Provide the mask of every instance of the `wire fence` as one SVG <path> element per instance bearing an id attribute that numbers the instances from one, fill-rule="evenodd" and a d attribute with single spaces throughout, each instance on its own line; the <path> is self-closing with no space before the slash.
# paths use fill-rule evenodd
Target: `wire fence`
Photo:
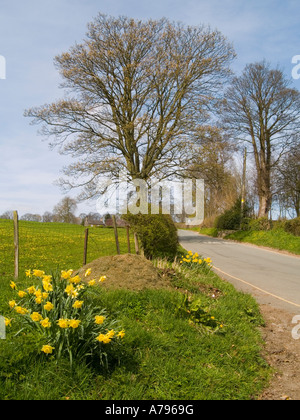
<path id="1" fill-rule="evenodd" d="M 103 227 L 86 227 L 79 225 L 72 225 L 56 223 L 43 223 L 19 221 L 17 225 L 18 232 L 16 238 L 16 223 L 12 220 L 0 220 L 0 275 L 16 275 L 23 272 L 28 269 L 33 269 L 52 270 L 56 268 L 67 269 L 76 269 L 100 257 L 137 252 L 135 240 L 133 231 L 128 227 L 109 228 Z"/>

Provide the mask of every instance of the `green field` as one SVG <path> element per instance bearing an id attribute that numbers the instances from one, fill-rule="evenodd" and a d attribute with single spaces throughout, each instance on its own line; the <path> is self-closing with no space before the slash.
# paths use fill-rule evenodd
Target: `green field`
<path id="1" fill-rule="evenodd" d="M 67 269 L 71 268 L 76 269 L 81 267 L 83 262 L 84 247 L 85 227 L 78 225 L 72 225 L 56 223 L 42 223 L 19 221 L 19 228 L 20 254 L 20 274 L 27 269 L 34 269 L 51 270 L 57 267 L 63 269 Z M 89 231 L 87 262 L 103 256 L 116 254 L 116 246 L 113 228 L 107 228 L 91 227 Z M 9 220 L 0 220 L 0 274 L 3 276 L 12 276 L 14 272 L 14 238 L 13 221 Z M 119 228 L 118 231 L 121 253 L 127 253 L 127 234 L 125 228 Z M 134 251 L 134 245 L 133 238 L 131 238 L 131 250 Z"/>

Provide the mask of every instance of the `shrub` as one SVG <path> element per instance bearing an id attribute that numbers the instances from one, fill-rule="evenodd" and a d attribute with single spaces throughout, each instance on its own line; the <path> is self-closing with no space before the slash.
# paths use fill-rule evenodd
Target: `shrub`
<path id="1" fill-rule="evenodd" d="M 241 223 L 242 222 L 241 201 L 239 198 L 235 203 L 230 209 L 225 211 L 222 215 L 218 216 L 215 221 L 215 228 L 225 230 L 236 230 L 240 229 Z M 243 218 L 246 218 L 249 212 L 249 206 L 245 205 L 243 214 Z"/>
<path id="2" fill-rule="evenodd" d="M 287 220 L 284 224 L 284 230 L 287 232 L 292 234 L 296 236 L 300 236 L 300 217 L 299 217 L 292 220 Z"/>
<path id="3" fill-rule="evenodd" d="M 146 258 L 150 259 L 157 258 L 167 258 L 174 259 L 177 253 L 178 245 L 178 240 L 177 229 L 170 215 L 166 215 L 160 214 L 156 215 L 150 214 L 140 214 L 136 215 L 130 214 L 126 214 L 123 218 L 128 221 L 133 229 L 138 235 Z"/>
<path id="4" fill-rule="evenodd" d="M 269 217 L 261 217 L 263 218 L 253 219 L 251 220 L 248 225 L 248 230 L 253 231 L 268 231 L 272 229 L 272 222 L 267 218 Z"/>
<path id="5" fill-rule="evenodd" d="M 73 360 L 82 361 L 96 356 L 102 364 L 107 363 L 107 351 L 111 345 L 118 344 L 125 334 L 124 331 L 118 331 L 117 321 L 109 318 L 105 309 L 96 307 L 88 302 L 85 296 L 88 290 L 96 284 L 96 279 L 87 280 L 91 274 L 89 269 L 86 273 L 87 283 L 83 282 L 79 276 L 73 276 L 72 270 L 56 273 L 50 276 L 39 270 L 27 270 L 26 277 L 34 277 L 39 285 L 34 285 L 24 290 L 18 290 L 18 286 L 12 281 L 11 286 L 16 296 L 9 303 L 12 313 L 20 317 L 19 321 L 21 328 L 16 335 L 27 333 L 35 333 L 39 342 L 43 344 L 39 350 L 46 355 L 52 355 L 58 360 L 62 357 L 68 356 L 72 368 Z M 7 319 L 8 326 L 15 319 Z M 105 281 L 105 277 L 100 277 L 99 282 Z"/>

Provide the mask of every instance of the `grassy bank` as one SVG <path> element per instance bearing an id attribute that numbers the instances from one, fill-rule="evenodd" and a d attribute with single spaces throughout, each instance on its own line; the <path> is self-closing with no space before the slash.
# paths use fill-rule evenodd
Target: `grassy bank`
<path id="1" fill-rule="evenodd" d="M 35 335 L 22 335 L 14 337 L 15 327 L 8 328 L 7 340 L 0 340 L 0 399 L 36 400 L 40 399 L 53 400 L 61 399 L 136 400 L 181 399 L 186 400 L 249 399 L 257 397 L 267 382 L 270 370 L 261 355 L 262 344 L 259 327 L 263 322 L 257 305 L 253 298 L 237 291 L 229 284 L 221 280 L 206 267 L 197 265 L 184 267 L 176 263 L 171 267 L 159 262 L 159 275 L 166 280 L 166 288 L 148 289 L 140 291 L 130 290 L 130 284 L 124 285 L 128 289 L 95 289 L 89 299 L 94 305 L 103 307 L 122 324 L 126 332 L 120 353 L 111 359 L 108 369 L 92 364 L 75 363 L 71 372 L 67 361 L 56 362 L 54 358 L 43 355 L 39 352 Z M 0 313 L 11 318 L 11 313 L 7 303 L 12 297 L 12 291 L 7 282 L 0 281 Z M 23 276 L 17 284 L 24 289 L 32 283 Z"/>
<path id="2" fill-rule="evenodd" d="M 278 230 L 264 231 L 238 232 L 226 236 L 227 239 L 237 240 L 241 242 L 245 242 L 263 246 L 269 247 L 280 250 L 285 250 L 295 254 L 300 255 L 300 237 L 295 236 L 288 233 L 283 230 L 279 229 Z"/>
<path id="3" fill-rule="evenodd" d="M 274 230 L 264 231 L 263 230 L 257 231 L 238 231 L 228 235 L 223 239 L 228 239 L 235 240 L 240 242 L 249 243 L 257 245 L 262 246 L 273 248 L 279 250 L 284 250 L 290 252 L 294 254 L 300 255 L 300 237 L 288 233 L 282 229 L 272 229 Z M 217 228 L 204 228 L 199 230 L 199 233 L 213 237 L 217 237 L 219 232 Z"/>

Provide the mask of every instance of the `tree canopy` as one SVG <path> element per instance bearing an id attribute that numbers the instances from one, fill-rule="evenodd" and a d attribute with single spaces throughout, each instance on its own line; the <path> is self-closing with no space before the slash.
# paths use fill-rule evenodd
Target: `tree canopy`
<path id="1" fill-rule="evenodd" d="M 33 118 L 33 122 L 43 125 L 42 134 L 51 139 L 51 147 L 58 147 L 60 153 L 69 154 L 76 160 L 64 170 L 66 177 L 60 181 L 67 188 L 83 186 L 83 198 L 92 198 L 97 192 L 97 183 L 100 175 L 106 175 L 113 179 L 117 177 L 120 170 L 126 170 L 129 179 L 149 179 L 155 174 L 156 178 L 162 179 L 180 171 L 189 160 L 189 147 L 193 140 L 193 133 L 207 120 L 209 113 L 219 98 L 223 85 L 229 73 L 229 66 L 235 55 L 233 48 L 221 33 L 204 26 L 186 26 L 181 23 L 173 23 L 166 19 L 142 21 L 123 17 L 115 18 L 101 14 L 89 25 L 86 39 L 54 59 L 63 80 L 61 87 L 65 89 L 66 96 L 58 102 L 26 110 L 25 115 Z"/>
<path id="2" fill-rule="evenodd" d="M 232 140 L 250 143 L 255 162 L 257 177 L 257 188 L 259 199 L 259 217 L 267 216 L 272 202 L 272 172 L 280 162 L 285 153 L 299 140 L 300 128 L 300 92 L 290 87 L 290 80 L 286 78 L 281 70 L 277 68 L 273 69 L 266 61 L 247 65 L 242 75 L 233 79 L 232 84 L 226 92 L 224 104 L 222 112 L 224 125 L 231 134 Z"/>

